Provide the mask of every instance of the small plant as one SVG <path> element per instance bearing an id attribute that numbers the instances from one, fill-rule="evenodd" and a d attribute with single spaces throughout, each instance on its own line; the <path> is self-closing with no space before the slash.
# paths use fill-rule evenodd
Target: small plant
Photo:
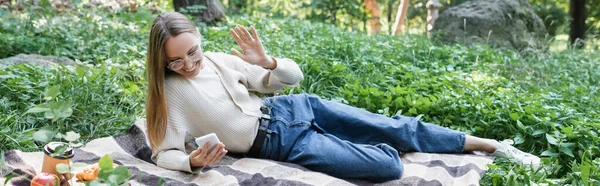
<path id="1" fill-rule="evenodd" d="M 59 86 L 52 86 L 46 90 L 44 96 L 44 100 L 46 100 L 46 103 L 39 104 L 34 107 L 29 109 L 24 113 L 44 113 L 44 117 L 48 119 L 52 119 L 52 122 L 57 122 L 61 118 L 66 118 L 72 115 L 73 109 L 72 110 L 73 103 L 71 100 L 65 101 L 53 101 L 59 93 Z M 63 134 L 53 130 L 49 127 L 45 127 L 37 131 L 32 135 L 34 140 L 46 143 L 50 142 L 54 139 L 62 139 L 66 142 L 64 144 L 59 146 L 54 149 L 53 155 L 59 156 L 64 154 L 68 148 L 74 148 L 82 146 L 83 144 L 79 142 L 80 134 L 72 131 L 67 132 Z"/>
<path id="2" fill-rule="evenodd" d="M 95 180 L 85 185 L 91 185 L 93 186 L 105 184 L 116 185 L 129 185 L 129 179 L 131 175 L 126 167 L 122 166 L 118 166 L 113 168 L 113 161 L 111 157 L 106 155 L 99 160 L 99 164 L 100 170 L 98 174 L 98 180 Z"/>
<path id="3" fill-rule="evenodd" d="M 79 180 L 85 183 L 86 186 L 91 186 L 110 185 L 114 186 L 125 185 L 129 185 L 129 180 L 132 176 L 128 170 L 125 166 L 115 165 L 111 157 L 107 154 L 98 160 L 98 167 L 88 165 L 84 163 L 76 162 L 71 165 L 63 164 L 59 164 L 55 167 L 60 174 L 65 174 L 72 173 L 72 170 L 78 167 L 87 167 L 93 169 L 99 169 L 97 172 L 93 170 L 90 172 L 82 172 L 88 174 L 94 174 L 92 175 L 86 175 L 92 177 L 92 180 L 86 180 L 82 179 L 78 176 Z"/>
<path id="4" fill-rule="evenodd" d="M 52 86 L 46 90 L 44 97 L 45 103 L 41 103 L 30 109 L 24 113 L 44 113 L 44 117 L 48 119 L 52 119 L 52 122 L 56 122 L 62 118 L 66 118 L 72 115 L 73 109 L 72 111 L 73 102 L 69 100 L 67 101 L 56 101 L 57 96 L 60 92 L 58 86 Z M 97 179 L 85 183 L 93 186 L 100 185 L 129 185 L 128 179 L 132 176 L 131 175 L 126 167 L 122 166 L 113 167 L 113 161 L 111 157 L 105 154 L 98 162 L 99 170 L 95 176 Z M 50 156 L 64 156 L 67 151 L 84 145 L 80 142 L 79 143 L 80 134 L 70 131 L 63 134 L 46 127 L 36 131 L 33 135 L 33 139 L 40 142 L 49 143 L 54 139 L 58 139 L 65 142 L 61 145 L 54 148 L 54 150 Z M 87 164 L 78 162 L 74 162 L 72 165 L 61 163 L 56 164 L 55 169 L 60 175 L 68 174 L 72 175 L 71 171 L 77 167 L 87 167 Z"/>
<path id="5" fill-rule="evenodd" d="M 44 112 L 44 118 L 50 119 L 54 122 L 61 118 L 65 118 L 71 116 L 73 111 L 72 108 L 73 104 L 72 101 L 52 101 L 59 93 L 59 86 L 55 85 L 47 89 L 44 95 L 44 99 L 48 102 L 39 104 L 32 108 L 26 111 L 26 113 L 37 113 Z"/>

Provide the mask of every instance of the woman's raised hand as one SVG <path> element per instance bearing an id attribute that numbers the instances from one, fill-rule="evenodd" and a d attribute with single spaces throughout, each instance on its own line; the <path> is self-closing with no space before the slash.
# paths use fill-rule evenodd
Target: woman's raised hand
<path id="1" fill-rule="evenodd" d="M 201 148 L 199 147 L 191 153 L 189 157 L 190 161 L 190 164 L 192 168 L 194 167 L 211 166 L 214 164 L 224 156 L 228 151 L 224 149 L 225 145 L 222 143 L 217 144 L 213 150 L 209 152 L 210 142 L 208 142 Z"/>
<path id="2" fill-rule="evenodd" d="M 242 52 L 237 51 L 237 50 L 232 48 L 231 52 L 245 61 L 251 64 L 260 66 L 264 68 L 273 69 L 276 67 L 276 63 L 274 59 L 267 55 L 262 44 L 260 39 L 254 27 L 250 26 L 253 36 L 251 35 L 245 27 L 237 25 L 234 29 L 230 29 L 230 32 L 233 38 L 241 48 Z"/>

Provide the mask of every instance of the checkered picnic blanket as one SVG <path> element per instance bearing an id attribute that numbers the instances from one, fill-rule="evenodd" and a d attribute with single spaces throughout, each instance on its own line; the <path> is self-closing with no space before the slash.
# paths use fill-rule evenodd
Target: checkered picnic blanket
<path id="1" fill-rule="evenodd" d="M 458 185 L 462 186 L 479 185 L 479 181 L 487 169 L 487 164 L 492 163 L 494 157 L 471 154 L 441 154 L 419 153 L 406 153 L 401 155 L 401 159 L 404 164 L 404 173 L 400 179 L 381 183 L 371 183 L 361 180 L 343 180 L 322 173 L 309 170 L 301 166 L 289 163 L 267 160 L 241 157 L 234 154 L 225 156 L 217 165 L 205 168 L 200 175 L 164 169 L 157 166 L 150 160 L 151 152 L 143 131 L 145 131 L 144 120 L 139 120 L 125 133 L 110 137 L 101 138 L 90 141 L 86 146 L 75 150 L 75 156 L 71 161 L 92 164 L 97 162 L 103 155 L 108 154 L 112 157 L 115 163 L 126 166 L 133 175 L 131 185 L 156 185 L 160 183 L 167 185 L 332 185 L 336 186 L 345 185 L 425 185 L 429 186 L 446 185 Z M 12 172 L 23 176 L 10 179 L 9 185 L 30 185 L 25 177 L 32 178 L 35 174 L 40 172 L 43 158 L 43 152 L 24 152 L 16 150 L 5 152 L 5 167 L 0 172 L 0 184 L 3 184 L 7 176 Z"/>

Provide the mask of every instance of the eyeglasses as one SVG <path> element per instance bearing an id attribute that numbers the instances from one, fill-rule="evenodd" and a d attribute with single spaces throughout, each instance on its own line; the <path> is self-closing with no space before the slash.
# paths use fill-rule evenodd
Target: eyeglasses
<path id="1" fill-rule="evenodd" d="M 187 55 L 187 60 L 193 62 L 191 63 L 195 64 L 201 60 L 203 56 L 201 55 L 202 51 L 202 48 L 199 44 L 198 49 L 192 52 Z M 167 64 L 167 68 L 172 71 L 176 71 L 181 70 L 184 66 L 184 60 L 182 59 L 177 59 Z"/>

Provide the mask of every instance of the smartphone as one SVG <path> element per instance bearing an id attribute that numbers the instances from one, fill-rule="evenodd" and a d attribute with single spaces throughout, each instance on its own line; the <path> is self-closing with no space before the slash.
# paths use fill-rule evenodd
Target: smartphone
<path id="1" fill-rule="evenodd" d="M 210 153 L 216 146 L 216 145 L 220 143 L 220 141 L 215 133 L 211 133 L 197 138 L 195 140 L 196 144 L 201 148 L 208 142 L 210 142 L 209 151 Z"/>

